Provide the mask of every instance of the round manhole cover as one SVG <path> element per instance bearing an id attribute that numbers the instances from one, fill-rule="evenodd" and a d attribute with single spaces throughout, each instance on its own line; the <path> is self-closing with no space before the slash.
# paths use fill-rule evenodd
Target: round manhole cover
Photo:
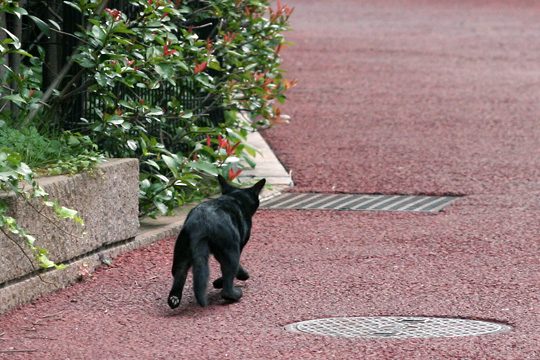
<path id="1" fill-rule="evenodd" d="M 421 317 L 339 317 L 337 318 L 327 318 L 304 321 L 291 324 L 286 326 L 286 330 L 296 332 L 351 338 L 396 338 L 401 339 L 414 338 L 452 337 L 475 336 L 510 331 L 512 327 L 500 323 L 476 320 L 453 318 Z"/>

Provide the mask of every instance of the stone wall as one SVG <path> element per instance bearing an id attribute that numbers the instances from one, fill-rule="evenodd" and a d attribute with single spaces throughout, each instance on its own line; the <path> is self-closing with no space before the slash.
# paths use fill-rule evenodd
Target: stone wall
<path id="1" fill-rule="evenodd" d="M 11 215 L 15 217 L 21 225 L 37 238 L 37 245 L 49 250 L 50 258 L 56 262 L 69 262 L 108 245 L 134 238 L 137 234 L 139 226 L 138 215 L 138 163 L 136 159 L 111 159 L 99 166 L 93 173 L 70 176 L 59 176 L 40 178 L 39 182 L 52 199 L 59 201 L 61 205 L 78 210 L 85 223 L 84 228 L 69 221 L 61 221 L 57 227 L 45 218 L 54 218 L 48 208 L 40 215 L 26 202 L 13 198 L 9 199 L 11 206 Z M 0 233 L 0 292 L 10 284 L 26 279 L 33 273 L 35 268 L 21 252 L 18 246 Z M 20 242 L 21 247 L 25 247 L 24 243 Z"/>

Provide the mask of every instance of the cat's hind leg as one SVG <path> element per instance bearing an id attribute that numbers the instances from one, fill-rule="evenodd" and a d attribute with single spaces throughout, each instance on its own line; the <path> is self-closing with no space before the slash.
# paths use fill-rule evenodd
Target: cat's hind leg
<path id="1" fill-rule="evenodd" d="M 222 298 L 231 301 L 238 301 L 242 296 L 242 291 L 240 288 L 234 287 L 234 279 L 238 272 L 240 264 L 239 263 L 240 253 L 240 249 L 227 249 L 227 251 L 222 252 L 218 252 L 214 254 L 216 258 L 220 264 L 222 275 L 222 283 L 223 287 L 221 293 Z"/>
<path id="2" fill-rule="evenodd" d="M 239 265 L 238 271 L 236 275 L 236 279 L 244 281 L 249 279 L 249 273 L 241 266 L 243 265 Z M 222 289 L 223 287 L 223 279 L 224 278 L 220 277 L 213 281 L 213 287 L 217 289 Z"/>
<path id="3" fill-rule="evenodd" d="M 238 271 L 236 277 L 239 281 L 240 280 L 244 281 L 249 279 L 249 273 L 240 265 L 238 269 Z"/>
<path id="4" fill-rule="evenodd" d="M 170 307 L 174 309 L 179 306 L 181 301 L 183 288 L 186 280 L 187 274 L 191 264 L 188 259 L 183 259 L 177 263 L 175 269 L 173 277 L 173 284 L 168 297 L 168 303 Z"/>
<path id="5" fill-rule="evenodd" d="M 186 231 L 182 229 L 177 239 L 175 244 L 172 269 L 173 283 L 168 298 L 168 304 L 173 309 L 179 306 L 181 301 L 183 289 L 189 269 L 191 265 L 191 252 L 189 246 L 188 235 Z"/>

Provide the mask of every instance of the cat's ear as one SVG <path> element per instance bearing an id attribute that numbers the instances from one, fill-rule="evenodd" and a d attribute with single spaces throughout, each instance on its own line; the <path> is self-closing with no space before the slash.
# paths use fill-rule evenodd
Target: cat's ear
<path id="1" fill-rule="evenodd" d="M 259 195 L 264 186 L 267 180 L 263 179 L 259 181 L 256 184 L 250 188 L 256 195 Z"/>
<path id="2" fill-rule="evenodd" d="M 223 176 L 219 175 L 218 176 L 218 181 L 220 185 L 222 194 L 223 194 L 229 193 L 235 189 L 231 185 L 230 186 Z"/>

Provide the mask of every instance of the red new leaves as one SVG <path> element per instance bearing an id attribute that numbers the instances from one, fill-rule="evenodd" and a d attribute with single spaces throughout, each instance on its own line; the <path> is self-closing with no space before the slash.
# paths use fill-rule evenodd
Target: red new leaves
<path id="1" fill-rule="evenodd" d="M 174 49 L 169 49 L 169 47 L 171 44 L 169 40 L 163 47 L 163 55 L 165 56 L 169 56 L 175 54 L 177 51 Z"/>
<path id="2" fill-rule="evenodd" d="M 269 120 L 271 124 L 285 124 L 289 123 L 290 119 L 289 115 L 282 114 L 280 108 L 274 105 L 273 108 L 273 114 L 267 119 Z"/>
<path id="3" fill-rule="evenodd" d="M 228 32 L 223 35 L 223 39 L 225 43 L 231 43 L 237 36 L 237 34 L 232 32 Z"/>
<path id="4" fill-rule="evenodd" d="M 105 12 L 106 12 L 112 17 L 114 21 L 119 21 L 121 18 L 122 13 L 120 10 L 116 9 L 105 8 Z"/>
<path id="5" fill-rule="evenodd" d="M 282 84 L 286 91 L 296 86 L 297 84 L 297 80 L 282 79 Z"/>
<path id="6" fill-rule="evenodd" d="M 240 140 L 234 144 L 231 144 L 228 140 L 221 135 L 217 135 L 217 141 L 218 167 L 222 167 L 223 165 L 227 165 L 222 169 L 228 173 L 226 173 L 229 180 L 233 180 L 241 174 L 242 169 L 237 168 L 237 164 L 238 158 L 235 157 L 237 149 L 240 144 Z M 212 139 L 209 134 L 206 137 L 206 144 L 208 147 L 212 147 Z M 229 161 L 233 159 L 237 159 L 233 161 Z"/>
<path id="7" fill-rule="evenodd" d="M 228 141 L 225 139 L 220 135 L 219 134 L 217 138 L 218 140 L 219 148 L 226 148 L 224 147 L 228 146 Z"/>
<path id="8" fill-rule="evenodd" d="M 239 169 L 235 170 L 232 168 L 230 168 L 228 174 L 228 178 L 229 180 L 233 180 L 237 177 L 239 176 L 242 171 L 242 169 Z"/>
<path id="9" fill-rule="evenodd" d="M 220 149 L 224 149 L 226 153 L 227 156 L 231 156 L 235 154 L 235 149 L 239 146 L 240 142 L 239 140 L 235 145 L 230 144 L 228 140 L 223 138 L 221 135 L 218 135 L 218 144 Z"/>
<path id="10" fill-rule="evenodd" d="M 221 135 L 218 135 L 217 138 L 218 146 L 218 150 L 222 149 L 225 150 L 225 154 L 228 156 L 232 156 L 235 155 L 236 148 L 240 145 L 240 141 L 236 142 L 235 144 L 231 144 L 228 140 Z M 206 137 L 206 143 L 208 147 L 212 147 L 212 140 L 209 134 Z"/>
<path id="11" fill-rule="evenodd" d="M 196 63 L 194 67 L 194 73 L 197 74 L 201 73 L 203 71 L 207 68 L 207 63 L 206 61 L 201 63 Z"/>
<path id="12" fill-rule="evenodd" d="M 277 7 L 275 11 L 270 7 L 269 9 L 270 17 L 270 21 L 273 23 L 277 21 L 280 18 L 284 17 L 284 20 L 287 21 L 289 17 L 290 17 L 294 10 L 294 8 L 291 8 L 287 5 L 282 5 L 281 0 L 277 0 Z"/>
<path id="13" fill-rule="evenodd" d="M 283 78 L 279 79 L 276 79 L 273 77 L 268 76 L 267 72 L 255 72 L 253 74 L 253 78 L 257 83 L 257 84 L 262 90 L 264 99 L 269 100 L 275 99 L 277 92 L 285 90 L 285 91 L 289 90 L 297 85 L 297 80 L 291 80 Z"/>
<path id="14" fill-rule="evenodd" d="M 209 55 L 210 54 L 211 54 L 213 50 L 214 45 L 212 40 L 210 39 L 208 39 L 206 43 L 206 46 L 205 47 Z"/>

